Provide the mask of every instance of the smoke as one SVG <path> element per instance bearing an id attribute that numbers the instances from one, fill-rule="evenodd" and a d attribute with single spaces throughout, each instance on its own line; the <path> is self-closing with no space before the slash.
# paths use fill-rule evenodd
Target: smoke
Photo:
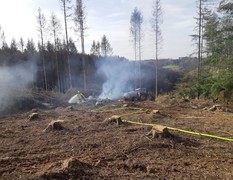
<path id="1" fill-rule="evenodd" d="M 97 67 L 98 69 L 98 73 L 102 74 L 105 78 L 105 82 L 104 82 L 102 87 L 102 91 L 99 97 L 101 99 L 106 99 L 104 98 L 113 99 L 118 99 L 122 97 L 125 91 L 126 92 L 132 90 L 134 86 L 134 81 L 135 75 L 133 65 L 133 63 L 126 60 L 114 59 L 103 59 L 98 63 Z"/>
<path id="2" fill-rule="evenodd" d="M 28 95 L 25 91 L 30 84 L 34 82 L 35 76 L 37 72 L 37 67 L 35 63 L 31 61 L 26 61 L 12 66 L 10 66 L 0 67 L 0 111 L 4 111 L 4 109 L 13 103 L 16 98 L 20 96 L 24 96 Z"/>

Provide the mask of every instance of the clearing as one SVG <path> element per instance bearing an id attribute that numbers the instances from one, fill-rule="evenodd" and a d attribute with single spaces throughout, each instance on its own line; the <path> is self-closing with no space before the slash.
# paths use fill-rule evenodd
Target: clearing
<path id="1" fill-rule="evenodd" d="M 138 102 L 110 101 L 96 107 L 94 102 L 88 102 L 81 105 L 68 106 L 61 106 L 56 108 L 44 109 L 34 109 L 27 112 L 10 115 L 0 116 L 0 180 L 19 179 L 33 179 L 37 180 L 50 179 L 141 179 L 233 179 L 233 142 L 190 134 L 169 130 L 172 135 L 171 137 L 152 138 L 146 134 L 152 129 L 148 126 L 125 123 L 118 125 L 114 122 L 104 120 L 115 115 L 121 116 L 123 120 L 129 120 L 139 122 L 156 124 L 225 137 L 229 138 L 233 137 L 233 114 L 224 110 L 220 110 L 212 111 L 208 110 L 214 104 L 196 101 L 191 106 L 189 102 L 182 102 L 174 101 L 164 102 L 144 101 Z M 58 119 L 63 128 L 53 128 L 45 130 L 50 122 Z M 38 113 L 35 117 L 30 119 L 31 113 Z M 152 110 L 159 110 L 159 113 L 153 113 Z"/>

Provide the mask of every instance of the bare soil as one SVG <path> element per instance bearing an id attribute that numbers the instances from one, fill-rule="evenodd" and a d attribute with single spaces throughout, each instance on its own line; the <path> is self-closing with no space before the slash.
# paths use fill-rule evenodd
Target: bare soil
<path id="1" fill-rule="evenodd" d="M 95 104 L 90 102 L 79 105 L 75 105 L 71 107 L 63 106 L 53 109 L 35 110 L 17 114 L 0 116 L 0 180 L 19 179 L 33 179 L 37 180 L 52 179 L 59 179 L 63 180 L 74 179 L 214 179 L 233 179 L 233 142 L 195 135 L 169 130 L 173 137 L 152 138 L 146 135 L 152 127 L 125 123 L 118 125 L 114 122 L 106 123 L 105 119 L 115 115 L 123 115 L 122 120 L 129 120 L 138 122 L 151 123 L 193 131 L 227 137 L 233 137 L 233 113 L 221 110 L 211 111 L 207 110 L 214 104 L 197 102 L 191 106 L 189 102 L 170 103 L 148 101 L 138 102 L 132 102 L 116 101 L 105 103 L 101 111 L 92 111 L 98 108 Z M 150 110 L 140 114 L 133 114 L 135 110 L 120 109 L 113 111 L 102 111 L 108 109 L 115 109 L 121 107 L 126 103 L 131 107 L 145 108 Z M 55 120 L 60 120 L 62 128 L 46 131 L 45 130 L 49 123 Z M 38 117 L 31 120 L 29 120 L 30 115 L 35 112 L 38 113 Z M 151 110 L 159 110 L 160 113 L 152 114 Z"/>

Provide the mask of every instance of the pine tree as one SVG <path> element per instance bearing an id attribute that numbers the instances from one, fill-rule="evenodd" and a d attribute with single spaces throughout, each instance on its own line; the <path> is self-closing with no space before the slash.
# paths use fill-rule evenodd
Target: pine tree
<path id="1" fill-rule="evenodd" d="M 96 48 L 96 43 L 94 39 L 90 50 L 90 54 L 95 55 L 97 55 Z"/>
<path id="2" fill-rule="evenodd" d="M 104 57 L 112 55 L 113 51 L 110 44 L 108 39 L 107 39 L 106 35 L 103 35 L 101 42 L 101 52 Z"/>

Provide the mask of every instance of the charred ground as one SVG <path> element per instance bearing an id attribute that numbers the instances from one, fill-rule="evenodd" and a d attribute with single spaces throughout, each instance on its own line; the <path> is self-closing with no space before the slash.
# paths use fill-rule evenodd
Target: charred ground
<path id="1" fill-rule="evenodd" d="M 1 115 L 0 120 L 0 179 L 118 179 L 233 179 L 233 172 L 232 168 L 233 164 L 233 149 L 232 142 L 225 141 L 187 134 L 174 131 L 170 131 L 173 136 L 168 138 L 157 138 L 153 139 L 145 135 L 150 131 L 151 127 L 129 124 L 123 124 L 118 126 L 114 123 L 103 123 L 104 120 L 114 115 L 119 115 L 124 114 L 122 119 L 135 121 L 139 122 L 159 124 L 194 131 L 228 137 L 233 137 L 232 123 L 233 123 L 232 113 L 224 110 L 210 111 L 207 110 L 214 105 L 210 102 L 196 101 L 191 103 L 168 98 L 166 101 L 148 101 L 136 102 L 114 101 L 105 103 L 96 108 L 94 101 L 70 107 L 66 104 L 62 104 L 55 107 L 45 108 L 41 109 L 39 108 L 12 115 Z M 116 111 L 102 111 L 108 109 L 114 109 L 122 107 L 125 103 L 130 107 L 134 107 L 152 110 L 159 110 L 160 114 L 154 114 L 150 111 L 139 114 L 129 114 L 135 111 L 120 109 Z M 59 130 L 44 131 L 52 120 L 64 120 L 62 125 L 65 129 Z M 33 111 L 39 114 L 38 118 L 31 121 L 27 120 Z M 99 111 L 92 111 L 105 105 L 108 105 Z"/>

